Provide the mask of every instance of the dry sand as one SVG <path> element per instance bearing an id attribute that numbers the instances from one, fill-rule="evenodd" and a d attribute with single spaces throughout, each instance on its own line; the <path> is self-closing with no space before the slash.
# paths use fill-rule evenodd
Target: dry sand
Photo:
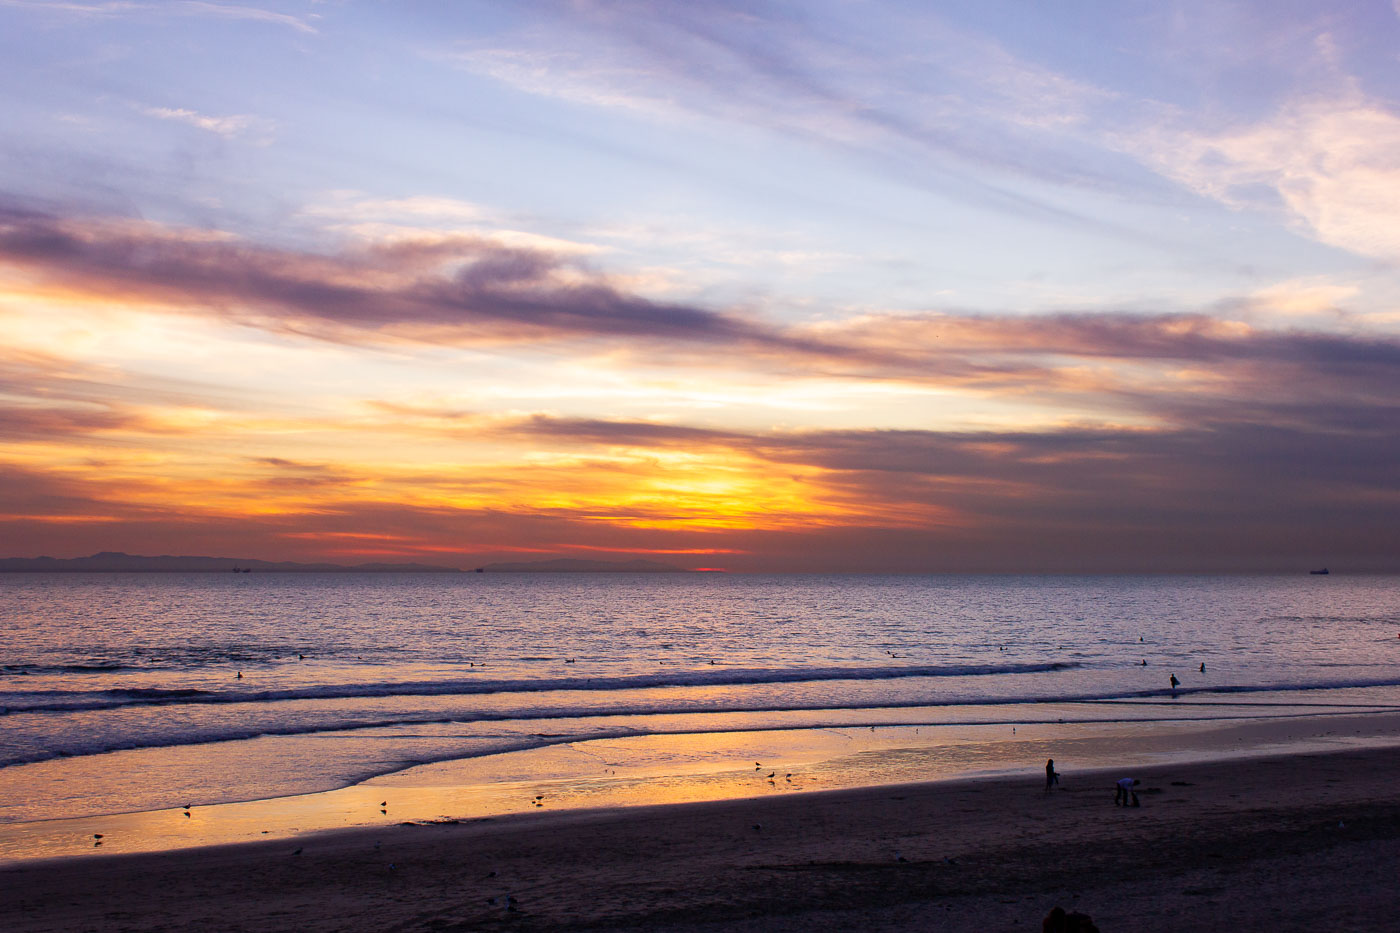
<path id="1" fill-rule="evenodd" d="M 1056 904 L 1090 914 L 1102 931 L 1395 930 L 1400 924 L 1400 748 L 1140 768 L 1142 807 L 1128 810 L 1113 805 L 1113 773 L 1068 773 L 1052 795 L 1042 793 L 1043 772 L 1020 779 L 946 782 L 620 810 L 533 813 L 471 822 L 423 824 L 305 836 L 297 840 L 161 853 L 33 862 L 0 870 L 0 928 L 11 931 L 150 930 L 763 930 L 1039 930 L 1042 916 Z"/>

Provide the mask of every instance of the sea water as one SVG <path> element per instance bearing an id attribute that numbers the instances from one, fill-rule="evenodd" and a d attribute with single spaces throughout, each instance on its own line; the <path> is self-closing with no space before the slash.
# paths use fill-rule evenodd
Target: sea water
<path id="1" fill-rule="evenodd" d="M 599 742 L 627 743 L 660 772 L 726 748 L 731 758 L 749 753 L 735 735 L 871 728 L 990 727 L 1009 723 L 1167 721 L 1222 715 L 1223 704 L 1251 700 L 1256 717 L 1313 704 L 1358 708 L 1400 706 L 1400 579 L 1374 576 L 760 576 L 713 574 L 10 574 L 0 575 L 0 612 L 9 634 L 0 645 L 0 823 L 277 797 L 343 787 L 426 763 L 468 759 L 480 780 L 515 777 L 564 748 L 583 760 Z"/>

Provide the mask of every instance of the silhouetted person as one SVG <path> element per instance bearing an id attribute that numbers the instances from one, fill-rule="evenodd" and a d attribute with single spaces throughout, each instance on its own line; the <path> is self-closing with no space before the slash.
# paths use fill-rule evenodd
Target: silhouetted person
<path id="1" fill-rule="evenodd" d="M 1202 662 L 1199 669 L 1201 673 L 1204 673 L 1206 669 L 1204 662 Z"/>
<path id="2" fill-rule="evenodd" d="M 1099 933 L 1099 930 L 1088 915 L 1076 911 L 1067 913 L 1062 907 L 1055 906 L 1043 920 L 1042 933 Z"/>
<path id="3" fill-rule="evenodd" d="M 1141 804 L 1134 788 L 1140 783 L 1137 779 L 1125 778 L 1116 781 L 1115 800 L 1115 805 L 1138 807 Z"/>
<path id="4" fill-rule="evenodd" d="M 1053 759 L 1048 759 L 1046 766 L 1046 779 L 1045 790 L 1048 794 L 1059 781 L 1059 774 L 1055 771 Z"/>
<path id="5" fill-rule="evenodd" d="M 1173 695 L 1175 695 L 1177 687 L 1178 687 L 1180 682 L 1174 673 L 1170 677 L 1170 684 Z"/>

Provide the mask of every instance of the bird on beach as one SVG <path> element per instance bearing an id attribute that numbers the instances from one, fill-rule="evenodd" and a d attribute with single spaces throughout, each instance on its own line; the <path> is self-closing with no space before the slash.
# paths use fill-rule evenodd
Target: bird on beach
<path id="1" fill-rule="evenodd" d="M 385 801 L 381 801 L 380 807 L 387 807 L 387 800 Z"/>
<path id="2" fill-rule="evenodd" d="M 104 834 L 96 833 L 92 835 L 94 839 L 96 839 L 100 840 L 100 839 L 104 838 Z"/>
<path id="3" fill-rule="evenodd" d="M 184 816 L 187 818 L 191 818 L 191 812 L 187 809 L 183 811 L 182 811 Z"/>

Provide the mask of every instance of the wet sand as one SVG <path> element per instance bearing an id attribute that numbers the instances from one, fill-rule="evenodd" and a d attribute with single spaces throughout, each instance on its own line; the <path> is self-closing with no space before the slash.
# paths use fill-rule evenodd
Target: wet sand
<path id="1" fill-rule="evenodd" d="M 0 926 L 8 930 L 664 930 L 1039 930 L 1041 918 L 1056 904 L 1090 914 L 1102 931 L 1391 930 L 1400 914 L 1400 749 L 1389 748 L 1139 767 L 1141 808 L 1113 805 L 1114 772 L 1065 772 L 1060 789 L 1045 795 L 1042 774 L 634 808 L 528 813 L 474 820 L 348 830 L 238 846 L 31 862 L 0 869 Z"/>

